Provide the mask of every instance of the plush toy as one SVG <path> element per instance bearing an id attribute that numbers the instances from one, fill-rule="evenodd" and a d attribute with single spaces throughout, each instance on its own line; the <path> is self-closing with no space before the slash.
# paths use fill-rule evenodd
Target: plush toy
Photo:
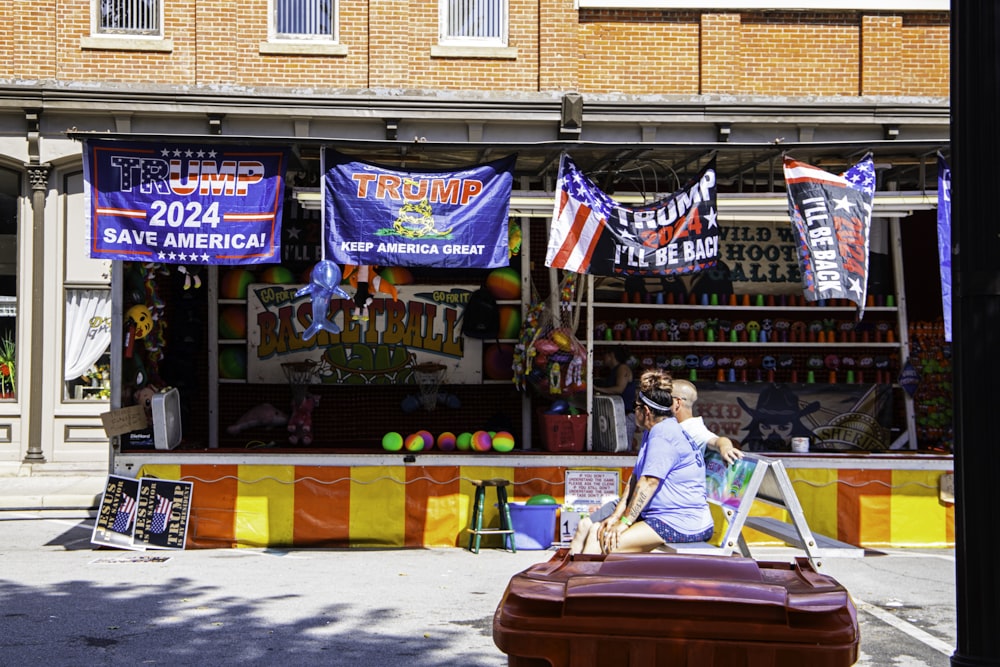
<path id="1" fill-rule="evenodd" d="M 311 434 L 312 426 L 312 414 L 313 410 L 320 400 L 320 396 L 315 394 L 308 393 L 294 408 L 293 412 L 288 421 L 287 429 L 290 434 L 288 439 L 291 444 L 298 444 L 300 440 L 303 445 L 310 445 L 313 439 Z"/>
<path id="2" fill-rule="evenodd" d="M 359 266 L 349 265 L 345 267 L 344 277 L 357 290 L 353 299 L 356 309 L 353 320 L 368 321 L 368 308 L 373 300 L 373 292 L 380 292 L 391 296 L 393 300 L 398 300 L 398 293 L 396 287 L 378 274 L 372 266 L 363 265 Z"/>
<path id="3" fill-rule="evenodd" d="M 227 427 L 227 434 L 236 435 L 248 429 L 259 427 L 270 428 L 284 425 L 288 423 L 288 417 L 282 412 L 269 403 L 262 403 L 252 408 L 241 416 L 237 421 Z"/>
<path id="4" fill-rule="evenodd" d="M 188 267 L 184 265 L 178 266 L 178 271 L 185 276 L 183 288 L 184 290 L 188 290 L 192 288 L 198 289 L 201 287 L 202 283 L 200 275 L 201 268 L 197 266 L 193 267 Z"/>
<path id="5" fill-rule="evenodd" d="M 146 419 L 148 425 L 152 426 L 151 400 L 153 396 L 159 392 L 159 388 L 151 384 L 147 384 L 136 389 L 133 393 L 134 404 L 143 406 L 145 411 Z"/>

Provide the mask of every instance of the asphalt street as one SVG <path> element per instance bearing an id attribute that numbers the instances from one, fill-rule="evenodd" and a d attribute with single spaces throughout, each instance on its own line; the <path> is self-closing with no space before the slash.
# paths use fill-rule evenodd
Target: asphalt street
<path id="1" fill-rule="evenodd" d="M 92 547 L 93 519 L 39 518 L 10 511 L 0 514 L 0 666 L 173 665 L 328 665 L 425 667 L 450 664 L 470 667 L 506 665 L 506 656 L 492 643 L 491 618 L 512 575 L 552 556 L 552 551 L 507 552 L 486 547 L 477 555 L 461 549 L 235 549 L 139 552 Z M 890 550 L 870 553 L 863 559 L 826 559 L 823 570 L 847 586 L 858 606 L 862 638 L 859 665 L 869 667 L 946 667 L 956 642 L 953 550 Z M 754 553 L 760 560 L 787 560 L 789 551 Z"/>

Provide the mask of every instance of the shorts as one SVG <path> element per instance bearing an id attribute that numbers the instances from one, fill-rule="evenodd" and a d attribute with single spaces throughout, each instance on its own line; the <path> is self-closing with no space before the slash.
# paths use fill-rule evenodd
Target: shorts
<path id="1" fill-rule="evenodd" d="M 698 534 L 688 535 L 678 532 L 662 521 L 654 517 L 642 518 L 657 534 L 666 543 L 682 543 L 706 541 L 710 539 L 714 532 L 714 526 L 707 529 Z"/>

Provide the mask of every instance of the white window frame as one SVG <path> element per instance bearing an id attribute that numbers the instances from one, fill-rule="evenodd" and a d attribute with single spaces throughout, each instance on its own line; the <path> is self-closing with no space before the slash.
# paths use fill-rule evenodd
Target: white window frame
<path id="1" fill-rule="evenodd" d="M 844 0 L 744 0 L 743 2 L 710 0 L 574 0 L 577 9 L 705 9 L 738 11 L 775 10 L 848 10 L 871 11 L 950 11 L 950 0 L 873 0 L 869 2 Z"/>
<path id="2" fill-rule="evenodd" d="M 331 5 L 332 13 L 331 22 L 331 34 L 293 33 L 278 33 L 278 27 L 277 14 L 280 0 L 268 0 L 268 41 L 313 41 L 327 43 L 339 43 L 339 0 L 327 0 Z"/>
<path id="3" fill-rule="evenodd" d="M 122 0 L 126 2 L 148 2 L 156 4 L 156 30 L 150 30 L 102 29 L 100 25 L 102 7 L 104 0 L 94 0 L 93 5 L 91 34 L 95 36 L 104 36 L 114 38 L 145 39 L 163 39 L 165 15 L 164 8 L 166 0 Z"/>
<path id="4" fill-rule="evenodd" d="M 509 0 L 500 0 L 502 15 L 499 20 L 501 35 L 485 37 L 469 37 L 453 36 L 449 34 L 449 4 L 455 0 L 439 0 L 439 44 L 443 46 L 466 47 L 495 47 L 504 48 L 508 46 L 509 30 Z M 463 0 L 470 5 L 478 2 L 493 1 L 491 0 Z"/>
<path id="5" fill-rule="evenodd" d="M 278 0 L 268 0 L 268 39 L 259 45 L 259 51 L 263 54 L 292 55 L 346 55 L 348 51 L 346 46 L 341 44 L 339 35 L 340 25 L 340 0 L 330 0 L 332 12 L 331 35 L 309 34 L 278 33 L 277 18 Z"/>
<path id="6" fill-rule="evenodd" d="M 165 38 L 165 3 L 169 0 L 156 0 L 159 12 L 157 33 L 148 33 L 117 31 L 111 32 L 100 32 L 100 16 L 102 0 L 92 0 L 90 16 L 91 27 L 90 34 L 80 37 L 80 49 L 167 52 L 173 52 L 173 40 Z"/>

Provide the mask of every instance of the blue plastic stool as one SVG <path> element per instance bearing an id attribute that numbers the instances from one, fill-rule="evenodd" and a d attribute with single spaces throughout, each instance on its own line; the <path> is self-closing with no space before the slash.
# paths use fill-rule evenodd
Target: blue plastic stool
<path id="1" fill-rule="evenodd" d="M 484 480 L 471 480 L 472 484 L 476 487 L 471 525 L 467 530 L 470 534 L 468 549 L 477 554 L 479 553 L 481 536 L 486 535 L 503 535 L 503 541 L 504 548 L 509 548 L 511 552 L 516 553 L 516 549 L 506 489 L 512 482 L 502 478 Z M 500 528 L 483 528 L 482 525 L 486 493 L 486 487 L 494 487 L 496 491 L 500 522 Z"/>

